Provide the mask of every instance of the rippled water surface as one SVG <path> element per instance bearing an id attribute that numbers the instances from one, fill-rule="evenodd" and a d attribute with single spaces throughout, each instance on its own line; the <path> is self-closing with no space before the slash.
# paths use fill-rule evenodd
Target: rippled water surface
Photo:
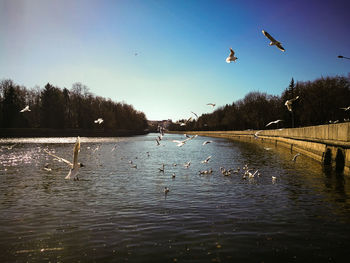
<path id="1" fill-rule="evenodd" d="M 81 138 L 81 149 L 79 159 L 85 166 L 80 169 L 79 181 L 65 180 L 70 167 L 48 155 L 44 149 L 71 161 L 75 138 L 44 138 L 0 140 L 0 262 L 37 262 L 41 261 L 64 262 L 223 262 L 269 262 L 273 261 L 286 262 L 346 262 L 350 255 L 350 221 L 349 178 L 325 168 L 307 157 L 299 156 L 296 163 L 290 161 L 295 153 L 267 145 L 271 149 L 258 145 L 215 139 L 209 145 L 201 145 L 208 138 L 198 137 L 179 147 L 172 141 L 185 139 L 182 135 L 165 134 L 160 146 L 156 146 L 156 134 L 128 138 Z M 243 180 L 242 167 L 246 164 L 254 171 L 258 168 L 261 176 Z M 220 167 L 241 169 L 239 173 L 226 176 L 221 174 Z M 200 175 L 198 171 L 213 168 L 213 174 Z M 210 155 L 212 159 L 206 164 L 200 163 Z M 183 167 L 187 161 L 192 161 L 189 168 Z M 168 194 L 164 194 L 164 186 L 170 189 Z M 164 173 L 158 170 L 165 163 Z M 45 164 L 51 171 L 44 170 Z"/>

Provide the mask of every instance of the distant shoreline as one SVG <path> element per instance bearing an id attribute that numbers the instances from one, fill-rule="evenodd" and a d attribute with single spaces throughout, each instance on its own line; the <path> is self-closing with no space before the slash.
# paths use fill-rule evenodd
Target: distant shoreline
<path id="1" fill-rule="evenodd" d="M 125 130 L 115 130 L 93 129 L 57 129 L 35 128 L 0 128 L 0 138 L 7 138 L 30 137 L 73 137 L 77 136 L 88 137 L 122 137 L 139 135 L 143 135 L 148 133 L 149 131 Z"/>

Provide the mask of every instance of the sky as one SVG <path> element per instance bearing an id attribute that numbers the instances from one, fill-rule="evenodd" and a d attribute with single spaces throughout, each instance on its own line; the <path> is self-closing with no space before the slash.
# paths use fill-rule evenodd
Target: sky
<path id="1" fill-rule="evenodd" d="M 31 88 L 38 86 L 42 88 L 48 83 L 61 88 L 71 88 L 74 83 L 79 82 L 87 86 L 94 95 L 133 105 L 135 109 L 144 112 L 149 120 L 186 119 L 192 116 L 191 110 L 199 115 L 214 111 L 207 103 L 215 103 L 218 107 L 233 103 L 253 91 L 257 91 L 279 96 L 288 86 L 292 77 L 297 81 L 311 81 L 324 76 L 348 76 L 350 69 L 350 60 L 338 59 L 338 55 L 350 57 L 350 1 L 330 0 L 323 1 L 293 0 L 288 1 L 252 0 L 235 1 L 213 0 L 109 0 L 0 0 L 0 79 L 12 79 L 15 83 Z M 269 32 L 274 38 L 281 42 L 286 51 L 282 52 L 274 46 L 269 46 L 269 40 L 262 34 L 262 30 Z M 229 64 L 225 62 L 231 46 L 238 61 Z"/>

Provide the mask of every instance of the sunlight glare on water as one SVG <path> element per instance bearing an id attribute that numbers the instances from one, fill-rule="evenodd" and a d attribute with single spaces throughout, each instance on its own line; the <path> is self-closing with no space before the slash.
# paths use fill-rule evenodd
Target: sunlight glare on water
<path id="1" fill-rule="evenodd" d="M 172 140 L 185 140 L 183 135 L 165 134 L 160 146 L 156 146 L 156 134 L 124 138 L 81 138 L 81 149 L 78 160 L 84 164 L 79 173 L 79 181 L 65 180 L 70 166 L 48 155 L 44 149 L 70 161 L 73 157 L 73 148 L 76 138 L 25 138 L 0 140 L 0 249 L 0 262 L 74 261 L 159 261 L 225 262 L 232 260 L 250 262 L 278 260 L 301 261 L 308 259 L 336 262 L 349 254 L 347 250 L 350 244 L 349 178 L 337 174 L 306 157 L 300 155 L 296 163 L 290 161 L 295 153 L 272 146 L 267 150 L 258 145 L 213 138 L 213 143 L 201 145 L 208 138 L 198 137 L 178 148 Z M 244 164 L 254 170 L 258 169 L 262 176 L 242 179 Z M 221 175 L 220 167 L 237 169 L 241 170 L 228 176 Z M 211 169 L 214 173 L 200 175 L 199 171 Z M 209 156 L 213 156 L 207 164 L 200 163 Z M 191 165 L 186 169 L 184 163 L 191 161 Z M 165 186 L 170 189 L 169 193 L 164 193 Z M 164 172 L 159 171 L 164 163 Z M 52 170 L 45 170 L 45 165 Z"/>

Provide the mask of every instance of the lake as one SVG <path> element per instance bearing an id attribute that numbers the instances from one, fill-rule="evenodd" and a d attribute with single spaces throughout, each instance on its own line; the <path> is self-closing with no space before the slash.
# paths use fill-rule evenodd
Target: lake
<path id="1" fill-rule="evenodd" d="M 69 170 L 69 166 L 48 155 L 44 149 L 71 162 L 76 138 L 36 138 L 0 139 L 0 262 L 212 262 L 312 262 L 344 262 L 350 255 L 350 179 L 302 155 L 292 162 L 295 152 L 269 145 L 264 146 L 216 138 L 198 137 L 188 141 L 180 148 L 171 140 L 184 140 L 185 136 L 176 134 L 165 134 L 158 147 L 155 140 L 158 134 L 149 134 L 143 136 L 112 138 L 81 138 L 79 161 L 84 164 L 79 173 L 79 181 L 64 179 Z M 252 178 L 243 179 L 244 165 L 259 173 Z M 220 172 L 221 167 L 241 170 L 226 177 Z M 212 174 L 199 174 L 199 171 L 213 169 Z M 212 156 L 208 163 L 200 163 L 208 157 Z M 210 144 L 202 145 L 205 140 L 212 140 Z M 165 195 L 164 187 L 169 187 L 169 192 Z M 163 163 L 165 172 L 159 171 Z M 183 165 L 192 162 L 188 168 Z"/>

